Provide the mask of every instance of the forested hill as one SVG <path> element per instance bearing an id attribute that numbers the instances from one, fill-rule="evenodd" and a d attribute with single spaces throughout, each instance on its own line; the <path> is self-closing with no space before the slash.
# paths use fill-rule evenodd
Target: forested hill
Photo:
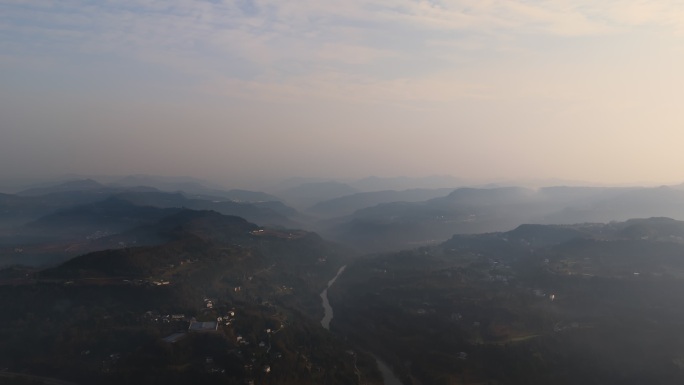
<path id="1" fill-rule="evenodd" d="M 408 383 L 450 384 L 454 383 L 479 384 L 491 383 L 536 385 L 609 384 L 637 384 L 643 382 L 674 385 L 684 382 L 683 361 L 684 341 L 679 337 L 684 315 L 681 310 L 684 305 L 684 222 L 660 217 L 599 224 L 555 225 L 522 225 L 511 231 L 485 234 L 457 235 L 439 245 L 383 254 L 357 260 L 348 267 L 328 295 L 336 313 L 331 328 L 380 355 Z"/>
<path id="2" fill-rule="evenodd" d="M 4 308 L 0 320 L 7 325 L 24 325 L 0 330 L 0 363 L 10 362 L 10 371 L 31 373 L 82 383 L 117 383 L 146 384 L 153 380 L 172 384 L 195 383 L 242 385 L 246 383 L 295 384 L 347 384 L 356 382 L 360 375 L 367 384 L 380 384 L 380 377 L 372 358 L 329 334 L 320 324 L 323 313 L 319 294 L 341 266 L 355 257 L 343 247 L 326 241 L 313 233 L 295 230 L 277 230 L 260 227 L 241 218 L 212 212 L 185 209 L 171 214 L 152 224 L 131 230 L 131 236 L 152 235 L 164 240 L 161 244 L 101 251 L 79 256 L 56 267 L 39 272 L 10 269 L 0 277 L 0 304 Z M 188 331 L 196 320 L 211 326 L 209 331 Z M 47 310 L 51 315 L 35 317 Z"/>

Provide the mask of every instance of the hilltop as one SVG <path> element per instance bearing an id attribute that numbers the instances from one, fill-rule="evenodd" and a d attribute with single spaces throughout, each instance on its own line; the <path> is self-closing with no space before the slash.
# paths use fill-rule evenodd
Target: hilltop
<path id="1" fill-rule="evenodd" d="M 247 381 L 267 381 L 274 384 L 349 384 L 361 375 L 372 385 L 380 382 L 373 358 L 361 352 L 348 354 L 353 348 L 326 332 L 318 322 L 323 317 L 319 294 L 338 269 L 352 257 L 348 250 L 325 241 L 315 234 L 302 231 L 263 228 L 238 217 L 222 215 L 216 212 L 184 209 L 129 231 L 129 236 L 158 236 L 159 244 L 100 251 L 79 256 L 53 268 L 37 272 L 13 269 L 5 274 L 8 280 L 0 284 L 0 302 L 4 310 L 0 319 L 5 325 L 24 325 L 0 330 L 0 336 L 5 342 L 0 350 L 0 362 L 15 372 L 27 372 L 83 383 L 147 383 L 151 378 L 168 383 L 213 383 L 243 384 Z M 212 327 L 210 331 L 187 332 L 193 322 L 204 322 Z M 52 312 L 49 316 L 34 317 L 46 311 Z"/>

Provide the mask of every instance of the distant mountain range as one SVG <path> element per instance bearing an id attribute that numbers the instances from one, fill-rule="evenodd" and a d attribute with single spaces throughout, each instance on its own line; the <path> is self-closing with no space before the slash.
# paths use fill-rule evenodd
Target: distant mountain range
<path id="1" fill-rule="evenodd" d="M 275 197 L 265 193 L 243 190 L 231 190 L 227 191 L 208 189 L 194 183 L 173 184 L 174 187 L 188 186 L 188 190 L 163 191 L 157 188 L 132 183 L 128 186 L 124 183 L 106 185 L 90 179 L 70 181 L 54 185 L 28 189 L 15 194 L 0 194 L 0 209 L 4 219 L 12 217 L 17 218 L 30 218 L 36 215 L 42 215 L 78 204 L 86 204 L 102 200 L 115 195 L 139 205 L 147 205 L 161 207 L 189 207 L 201 209 L 212 209 L 229 214 L 242 215 L 258 222 L 270 220 L 268 214 L 258 213 L 273 211 L 274 224 L 291 225 L 283 216 L 297 216 L 297 211 L 286 206 Z M 146 179 L 129 177 L 128 182 L 138 182 Z"/>
<path id="2" fill-rule="evenodd" d="M 317 203 L 306 211 L 310 213 L 325 218 L 331 218 L 349 215 L 358 210 L 384 203 L 397 202 L 413 202 L 422 201 L 448 195 L 454 190 L 450 188 L 443 188 L 439 189 L 415 189 L 399 191 L 392 190 L 388 190 L 369 192 L 362 192 L 331 199 Z"/>
<path id="3" fill-rule="evenodd" d="M 505 188 L 483 189 L 460 188 L 446 196 L 417 202 L 400 202 L 386 203 L 358 210 L 349 216 L 327 221 L 321 224 L 321 230 L 325 235 L 342 242 L 348 243 L 367 251 L 378 251 L 390 249 L 397 249 L 442 241 L 457 233 L 477 233 L 510 230 L 523 223 L 556 224 L 621 221 L 631 218 L 660 216 L 684 219 L 684 191 L 668 187 L 650 188 L 608 188 L 556 187 L 534 190 L 515 187 Z"/>
<path id="4" fill-rule="evenodd" d="M 181 192 L 190 196 L 208 199 L 227 199 L 240 202 L 255 202 L 278 201 L 277 197 L 263 192 L 238 189 L 225 190 L 218 188 L 208 187 L 199 181 L 180 179 L 165 179 L 158 177 L 138 175 L 129 176 L 104 184 L 91 179 L 78 179 L 22 190 L 16 195 L 25 196 L 37 196 L 57 193 L 81 191 L 79 192 L 96 191 L 104 192 L 121 191 L 146 192 L 164 191 L 169 192 Z"/>
<path id="5" fill-rule="evenodd" d="M 648 188 L 574 187 L 561 186 L 532 189 L 517 187 L 477 188 L 472 187 L 373 191 L 363 192 L 349 184 L 328 181 L 300 183 L 280 192 L 283 200 L 264 192 L 241 190 L 217 190 L 203 186 L 192 180 L 161 180 L 139 176 L 123 178 L 117 183 L 103 184 L 91 179 L 79 180 L 25 190 L 17 194 L 0 194 L 0 246 L 30 241 L 29 237 L 38 237 L 38 229 L 51 223 L 52 229 L 43 234 L 66 234 L 72 229 L 72 236 L 82 236 L 92 224 L 98 224 L 94 230 L 120 232 L 127 224 L 138 223 L 135 215 L 129 218 L 94 217 L 107 211 L 100 204 L 110 198 L 136 206 L 175 209 L 213 210 L 223 214 L 239 216 L 259 225 L 315 230 L 328 238 L 351 245 L 361 251 L 384 251 L 437 243 L 454 235 L 510 230 L 521 224 L 563 224 L 618 221 L 642 217 L 670 217 L 684 220 L 684 189 L 669 187 Z M 366 186 L 406 181 L 401 177 L 392 181 L 379 178 L 367 178 Z M 194 192 L 162 191 L 158 187 L 186 187 Z M 156 182 L 157 186 L 140 186 L 138 182 Z M 298 210 L 283 203 L 290 202 L 304 209 Z M 58 217 L 65 220 L 60 230 Z M 30 227 L 20 227 L 34 221 Z M 441 183 L 438 177 L 433 183 Z"/>
<path id="6" fill-rule="evenodd" d="M 281 197 L 287 202 L 297 208 L 302 209 L 306 209 L 314 203 L 336 198 L 347 195 L 353 194 L 359 191 L 345 183 L 330 181 L 328 182 L 317 182 L 305 183 L 283 190 L 277 191 L 276 194 Z"/>
<path id="7" fill-rule="evenodd" d="M 115 242 L 113 236 L 124 233 L 138 226 L 149 224 L 164 216 L 182 209 L 211 210 L 228 215 L 236 215 L 262 225 L 292 228 L 302 228 L 297 221 L 301 215 L 294 209 L 278 201 L 261 201 L 247 202 L 251 198 L 259 199 L 271 197 L 263 193 L 238 190 L 224 192 L 223 197 L 187 194 L 180 192 L 165 192 L 153 187 L 139 186 L 129 187 L 106 185 L 90 179 L 65 182 L 57 185 L 32 188 L 16 194 L 0 194 L 0 252 L 5 251 L 0 261 L 0 265 L 21 262 L 33 265 L 58 262 L 84 252 L 118 247 L 136 242 L 144 245 L 147 241 L 118 235 Z"/>

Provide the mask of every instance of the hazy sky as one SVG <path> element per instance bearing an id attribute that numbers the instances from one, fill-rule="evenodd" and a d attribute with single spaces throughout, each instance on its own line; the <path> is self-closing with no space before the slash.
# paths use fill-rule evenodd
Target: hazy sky
<path id="1" fill-rule="evenodd" d="M 448 174 L 472 178 L 560 178 L 607 182 L 684 182 L 684 1 L 600 0 L 471 0 L 467 1 L 353 0 L 121 0 L 75 1 L 0 0 L 0 175 L 43 175 L 73 173 L 131 173 L 180 174 L 240 181 L 250 177 L 404 175 Z"/>

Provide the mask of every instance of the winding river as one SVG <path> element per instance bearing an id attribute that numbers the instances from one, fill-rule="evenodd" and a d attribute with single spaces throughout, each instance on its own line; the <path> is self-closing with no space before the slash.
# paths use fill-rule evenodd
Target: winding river
<path id="1" fill-rule="evenodd" d="M 346 265 L 339 269 L 335 277 L 328 282 L 326 289 L 321 292 L 320 297 L 321 297 L 324 310 L 324 316 L 320 324 L 329 331 L 330 323 L 333 317 L 333 310 L 329 302 L 327 294 L 328 294 L 328 290 L 335 282 L 344 271 L 346 267 Z M 403 385 L 386 363 L 378 358 L 377 356 L 373 355 L 377 362 L 378 368 L 380 371 L 385 385 Z"/>
<path id="2" fill-rule="evenodd" d="M 327 294 L 329 289 L 344 271 L 347 265 L 343 265 L 338 271 L 335 277 L 329 281 L 325 290 L 321 292 L 320 297 L 322 298 L 322 302 L 324 310 L 324 316 L 321 322 L 322 326 L 326 329 L 329 330 L 330 323 L 333 317 L 333 310 L 329 302 Z"/>

